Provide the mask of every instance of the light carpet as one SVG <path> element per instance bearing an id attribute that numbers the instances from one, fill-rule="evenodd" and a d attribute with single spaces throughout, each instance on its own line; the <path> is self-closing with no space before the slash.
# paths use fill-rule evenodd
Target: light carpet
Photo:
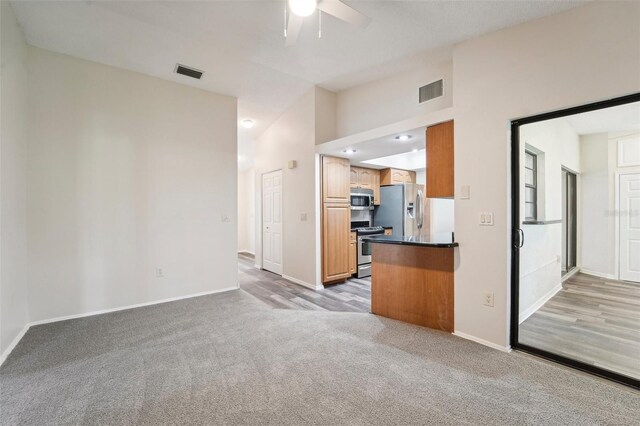
<path id="1" fill-rule="evenodd" d="M 275 424 L 358 425 L 383 424 L 637 424 L 640 417 L 640 393 L 542 360 L 515 353 L 508 354 L 444 333 L 366 314 L 272 309 L 240 290 L 31 328 L 0 370 L 0 421 L 1 425 L 99 424 L 120 425 L 141 424 Z"/>

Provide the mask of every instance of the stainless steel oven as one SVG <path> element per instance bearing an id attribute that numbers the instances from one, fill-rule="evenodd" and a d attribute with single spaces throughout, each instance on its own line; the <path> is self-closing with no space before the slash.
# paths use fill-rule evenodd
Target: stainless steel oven
<path id="1" fill-rule="evenodd" d="M 358 266 L 357 273 L 357 277 L 360 278 L 371 276 L 372 247 L 371 243 L 363 241 L 364 238 L 373 235 L 379 235 L 384 234 L 384 228 L 380 227 L 369 227 L 365 228 L 361 228 L 357 229 L 357 262 Z"/>
<path id="2" fill-rule="evenodd" d="M 374 210 L 374 201 L 373 190 L 367 189 L 352 189 L 350 194 L 350 198 L 351 210 Z"/>

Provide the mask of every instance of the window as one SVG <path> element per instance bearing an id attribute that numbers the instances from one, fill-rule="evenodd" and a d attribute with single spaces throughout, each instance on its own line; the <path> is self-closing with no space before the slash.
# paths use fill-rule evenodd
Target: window
<path id="1" fill-rule="evenodd" d="M 538 197 L 537 190 L 537 155 L 529 151 L 525 151 L 525 220 L 537 220 L 537 201 Z"/>

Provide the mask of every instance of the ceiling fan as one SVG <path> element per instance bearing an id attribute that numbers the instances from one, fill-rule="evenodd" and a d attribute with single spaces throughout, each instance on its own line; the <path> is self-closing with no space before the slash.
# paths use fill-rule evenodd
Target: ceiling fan
<path id="1" fill-rule="evenodd" d="M 295 44 L 300 32 L 304 18 L 311 15 L 317 9 L 321 12 L 329 14 L 343 21 L 361 28 L 366 28 L 371 21 L 371 19 L 339 0 L 288 0 L 288 4 L 289 14 L 285 7 L 285 27 L 286 47 Z"/>

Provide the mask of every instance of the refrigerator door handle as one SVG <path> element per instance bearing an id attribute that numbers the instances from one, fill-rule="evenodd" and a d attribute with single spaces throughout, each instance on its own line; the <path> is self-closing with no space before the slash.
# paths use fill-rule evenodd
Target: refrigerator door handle
<path id="1" fill-rule="evenodd" d="M 418 229 L 418 233 L 420 233 L 423 225 L 424 211 L 424 203 L 422 190 L 418 190 L 416 197 L 415 217 L 416 217 Z"/>

